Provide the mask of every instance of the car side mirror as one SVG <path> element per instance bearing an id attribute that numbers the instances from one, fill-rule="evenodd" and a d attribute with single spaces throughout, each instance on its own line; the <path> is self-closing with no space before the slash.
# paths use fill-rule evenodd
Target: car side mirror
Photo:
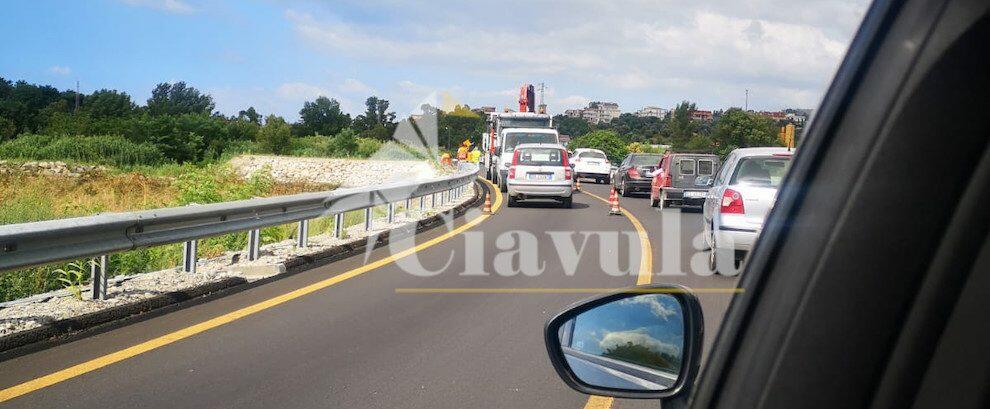
<path id="1" fill-rule="evenodd" d="M 699 176 L 695 181 L 695 186 L 702 187 L 708 187 L 712 185 L 713 184 L 713 180 L 712 176 Z"/>
<path id="2" fill-rule="evenodd" d="M 698 374 L 702 347 L 704 324 L 699 301 L 686 287 L 665 285 L 635 287 L 577 303 L 548 321 L 545 328 L 545 341 L 552 364 L 563 381 L 573 389 L 586 394 L 624 398 L 649 398 L 685 402 Z"/>

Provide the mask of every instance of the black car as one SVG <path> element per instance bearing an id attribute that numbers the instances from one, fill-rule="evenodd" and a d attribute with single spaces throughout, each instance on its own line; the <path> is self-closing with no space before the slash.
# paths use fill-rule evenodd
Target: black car
<path id="1" fill-rule="evenodd" d="M 622 196 L 627 197 L 635 192 L 644 193 L 650 192 L 653 173 L 657 168 L 662 156 L 661 154 L 643 153 L 633 153 L 626 156 L 615 172 L 612 178 L 612 184 L 619 192 Z"/>

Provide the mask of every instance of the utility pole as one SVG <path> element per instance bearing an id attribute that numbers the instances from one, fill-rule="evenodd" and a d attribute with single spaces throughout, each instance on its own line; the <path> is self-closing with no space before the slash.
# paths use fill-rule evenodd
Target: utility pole
<path id="1" fill-rule="evenodd" d="M 77 79 L 75 98 L 75 107 L 73 113 L 77 112 L 80 106 L 80 96 L 79 89 L 80 89 L 79 85 L 79 81 Z"/>
<path id="2" fill-rule="evenodd" d="M 744 110 L 748 112 L 748 101 L 749 91 L 747 88 L 745 91 L 745 101 Z"/>

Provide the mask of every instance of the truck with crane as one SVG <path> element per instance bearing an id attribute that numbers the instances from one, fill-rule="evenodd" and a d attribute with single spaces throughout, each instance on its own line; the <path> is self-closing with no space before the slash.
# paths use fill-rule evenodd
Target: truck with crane
<path id="1" fill-rule="evenodd" d="M 534 86 L 527 84 L 520 88 L 519 111 L 515 112 L 491 113 L 488 118 L 488 133 L 482 137 L 483 163 L 487 178 L 497 185 L 503 193 L 507 191 L 506 179 L 513 155 L 516 146 L 525 143 L 552 143 L 557 145 L 560 141 L 559 134 L 553 126 L 552 117 L 545 112 L 545 105 L 540 105 L 538 113 L 535 98 Z"/>

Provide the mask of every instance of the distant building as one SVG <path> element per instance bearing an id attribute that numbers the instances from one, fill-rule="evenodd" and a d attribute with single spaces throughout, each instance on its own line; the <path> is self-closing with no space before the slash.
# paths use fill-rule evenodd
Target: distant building
<path id="1" fill-rule="evenodd" d="M 704 110 L 694 110 L 691 115 L 691 119 L 701 121 L 713 121 L 713 115 L 712 111 Z"/>
<path id="2" fill-rule="evenodd" d="M 634 113 L 638 117 L 649 117 L 662 118 L 666 115 L 668 111 L 660 107 L 651 106 L 647 106 Z"/>
<path id="3" fill-rule="evenodd" d="M 484 113 L 491 113 L 496 112 L 496 107 L 492 106 L 484 106 L 480 108 L 480 111 Z"/>
<path id="4" fill-rule="evenodd" d="M 769 118 L 775 121 L 782 121 L 787 119 L 786 114 L 781 111 L 759 111 L 758 114 Z"/>
<path id="5" fill-rule="evenodd" d="M 565 115 L 572 117 L 579 117 L 590 123 L 595 124 L 612 121 L 621 114 L 618 104 L 613 102 L 606 102 L 596 101 L 590 103 L 587 108 L 576 110 L 566 110 Z"/>
<path id="6" fill-rule="evenodd" d="M 786 120 L 787 120 L 796 124 L 803 124 L 806 122 L 807 118 L 806 116 L 800 114 L 794 113 L 787 113 L 785 116 Z"/>

